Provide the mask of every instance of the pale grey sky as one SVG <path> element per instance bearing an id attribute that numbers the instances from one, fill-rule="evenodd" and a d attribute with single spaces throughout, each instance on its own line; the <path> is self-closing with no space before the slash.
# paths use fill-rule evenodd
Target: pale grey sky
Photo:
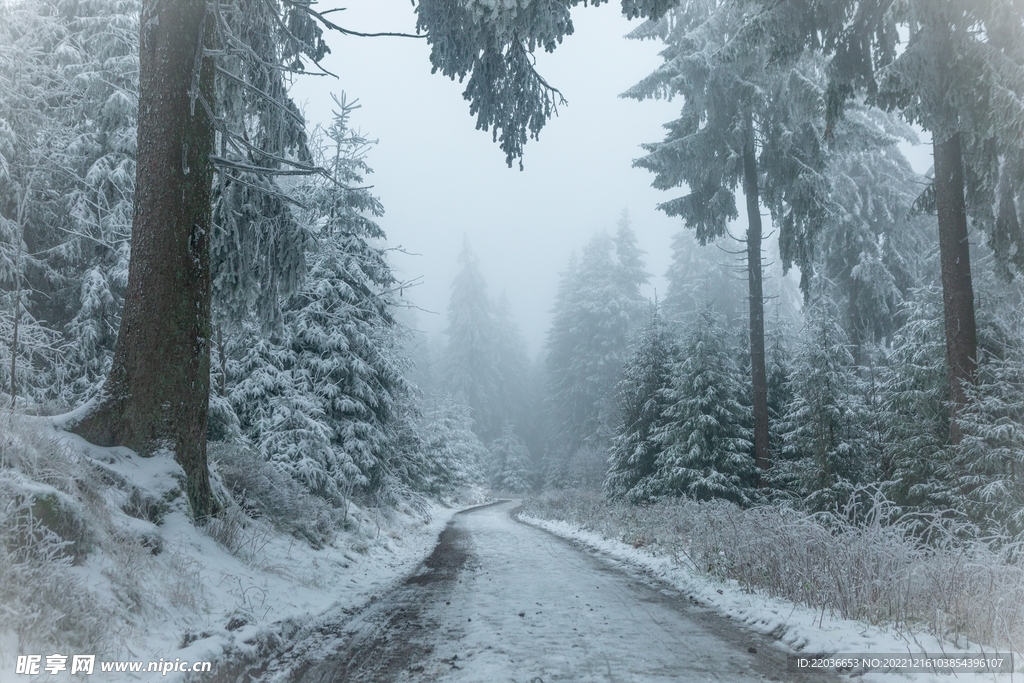
<path id="1" fill-rule="evenodd" d="M 426 41 L 397 38 L 348 38 L 335 34 L 327 36 L 333 53 L 323 62 L 339 79 L 305 77 L 292 90 L 311 123 L 328 122 L 333 104 L 329 93 L 344 91 L 363 105 L 354 115 L 354 125 L 379 142 L 368 158 L 375 171 L 369 178 L 387 211 L 381 222 L 392 246 L 402 246 L 417 257 L 396 253 L 393 259 L 403 279 L 423 278 L 422 283 L 406 294 L 419 306 L 433 312 L 419 314 L 419 328 L 431 333 L 443 331 L 450 284 L 464 233 L 476 251 L 493 297 L 505 291 L 532 353 L 541 349 L 559 274 L 574 249 L 578 250 L 597 229 L 613 230 L 622 210 L 627 207 L 654 277 L 647 295 L 664 294 L 671 236 L 683 227 L 680 220 L 668 218 L 654 207 L 677 193 L 658 192 L 649 186 L 653 175 L 630 165 L 642 152 L 638 145 L 663 138 L 662 124 L 677 117 L 680 102 L 622 100 L 617 96 L 660 65 L 659 42 L 625 40 L 623 36 L 637 25 L 621 17 L 617 2 L 598 7 L 579 7 L 573 14 L 576 31 L 552 54 L 539 55 L 538 70 L 555 86 L 561 89 L 569 102 L 526 149 L 524 172 L 506 167 L 503 155 L 488 133 L 477 130 L 462 96 L 462 86 L 430 71 Z M 415 15 L 410 0 L 336 0 L 323 2 L 324 7 L 348 6 L 331 18 L 347 28 L 363 31 L 414 31 Z M 918 173 L 930 167 L 930 147 L 904 148 Z"/>
<path id="2" fill-rule="evenodd" d="M 324 64 L 341 79 L 304 77 L 292 91 L 312 123 L 329 121 L 332 90 L 358 99 L 362 106 L 354 116 L 354 125 L 380 141 L 368 158 L 375 172 L 369 179 L 387 209 L 382 223 L 390 242 L 422 256 L 395 255 L 395 263 L 407 279 L 422 275 L 424 282 L 409 293 L 416 304 L 437 314 L 419 314 L 421 328 L 434 333 L 443 329 L 449 290 L 464 233 L 476 251 L 493 296 L 505 290 L 533 354 L 541 348 L 558 277 L 572 250 L 580 248 L 597 229 L 613 230 L 623 208 L 628 208 L 654 278 L 649 294 L 664 294 L 663 275 L 669 261 L 670 237 L 682 224 L 655 211 L 655 205 L 669 196 L 649 187 L 653 175 L 630 164 L 641 152 L 639 144 L 662 139 L 661 125 L 678 114 L 677 103 L 624 101 L 617 96 L 659 66 L 658 43 L 625 40 L 623 36 L 636 24 L 620 17 L 617 4 L 582 8 L 573 13 L 576 30 L 552 55 L 540 55 L 538 69 L 570 102 L 526 148 L 525 171 L 509 169 L 491 134 L 476 130 L 460 86 L 437 74 L 432 75 L 425 40 L 328 36 L 332 52 Z M 408 0 L 348 0 L 347 10 L 331 16 L 337 23 L 359 31 L 413 31 L 416 17 Z"/>

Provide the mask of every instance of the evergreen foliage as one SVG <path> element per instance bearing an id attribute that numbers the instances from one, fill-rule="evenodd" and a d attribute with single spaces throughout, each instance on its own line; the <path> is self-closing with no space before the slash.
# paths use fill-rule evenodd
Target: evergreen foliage
<path id="1" fill-rule="evenodd" d="M 828 172 L 832 187 L 830 220 L 824 226 L 816 247 L 823 277 L 835 287 L 834 298 L 841 309 L 842 323 L 859 361 L 866 347 L 891 339 L 912 289 L 932 281 L 938 275 L 935 260 L 920 258 L 934 239 L 929 220 L 913 209 L 925 181 L 914 173 L 897 146 L 902 141 L 917 142 L 914 132 L 894 116 L 859 102 L 848 105 L 845 117 L 833 127 Z"/>
<path id="2" fill-rule="evenodd" d="M 960 443 L 953 445 L 948 462 L 950 469 L 946 474 L 952 479 L 968 517 L 985 531 L 1019 537 L 1024 531 L 1024 407 L 1024 339 L 1021 334 L 1020 315 L 1019 310 L 1012 317 L 1016 323 L 1011 327 L 991 321 L 981 329 L 991 332 L 983 337 L 977 384 L 967 389 L 968 402 L 958 417 L 963 433 Z"/>
<path id="3" fill-rule="evenodd" d="M 452 283 L 447 315 L 448 326 L 445 331 L 448 340 L 445 353 L 445 370 L 448 392 L 471 409 L 475 432 L 486 442 L 498 434 L 499 387 L 500 382 L 495 345 L 497 339 L 493 308 L 477 259 L 465 237 L 459 258 L 460 269 Z"/>
<path id="4" fill-rule="evenodd" d="M 681 359 L 674 371 L 671 386 L 664 397 L 668 405 L 663 414 L 663 423 L 656 436 L 662 450 L 656 458 L 656 473 L 632 489 L 634 499 L 645 500 L 671 495 L 684 495 L 700 500 L 722 498 L 744 505 L 754 501 L 757 478 L 752 452 L 749 408 L 740 403 L 744 392 L 740 374 L 727 343 L 727 333 L 708 302 L 688 323 L 679 354 Z"/>
<path id="5" fill-rule="evenodd" d="M 615 424 L 614 392 L 627 356 L 630 336 L 642 317 L 645 303 L 638 289 L 648 278 L 635 245 L 635 237 L 627 222 L 621 221 L 614 240 L 604 233 L 597 233 L 586 246 L 579 261 L 573 260 L 561 277 L 546 346 L 546 366 L 549 384 L 548 399 L 552 412 L 555 447 L 567 456 L 586 444 L 592 444 L 604 449 Z"/>
<path id="6" fill-rule="evenodd" d="M 806 325 L 797 352 L 790 383 L 792 398 L 786 410 L 782 457 L 775 468 L 774 478 L 778 485 L 797 494 L 810 509 L 829 509 L 846 503 L 856 486 L 873 480 L 875 461 L 870 415 L 846 336 L 838 321 L 834 303 L 822 296 L 810 308 Z"/>
<path id="7" fill-rule="evenodd" d="M 904 325 L 896 332 L 883 374 L 880 407 L 883 425 L 883 441 L 880 476 L 885 494 L 893 501 L 910 509 L 934 511 L 946 508 L 951 504 L 949 481 L 943 472 L 949 433 L 949 401 L 941 311 L 941 292 L 934 287 L 918 291 L 903 307 Z"/>
<path id="8" fill-rule="evenodd" d="M 493 441 L 489 449 L 488 476 L 492 490 L 517 494 L 528 493 L 532 490 L 529 453 L 523 441 L 515 434 L 513 426 L 510 422 L 506 422 L 499 437 Z"/>
<path id="9" fill-rule="evenodd" d="M 425 416 L 420 429 L 422 445 L 427 469 L 424 490 L 437 495 L 448 495 L 473 484 L 479 483 L 483 478 L 483 467 L 488 454 L 487 449 L 473 431 L 473 424 L 469 409 L 447 396 L 442 396 Z"/>
<path id="10" fill-rule="evenodd" d="M 396 283 L 383 250 L 371 243 L 384 235 L 372 218 L 381 212 L 379 202 L 366 190 L 348 190 L 349 184 L 359 184 L 368 170 L 364 158 L 367 141 L 347 126 L 351 108 L 343 105 L 325 136 L 318 161 L 332 173 L 329 177 L 312 176 L 297 183 L 293 192 L 301 198 L 302 210 L 293 219 L 306 227 L 311 236 L 307 255 L 309 272 L 298 291 L 283 301 L 280 326 L 267 336 L 263 334 L 258 311 L 250 307 L 251 318 L 234 344 L 236 358 L 228 390 L 244 434 L 259 446 L 262 453 L 318 493 L 329 498 L 346 498 L 354 491 L 378 491 L 385 483 L 389 450 L 396 431 L 407 416 L 404 406 L 412 389 L 404 378 L 405 362 L 400 353 L 400 334 L 392 313 Z"/>
<path id="11" fill-rule="evenodd" d="M 673 332 L 662 318 L 657 308 L 652 306 L 649 315 L 649 319 L 635 341 L 632 353 L 623 370 L 623 377 L 617 391 L 619 421 L 611 444 L 608 470 L 603 487 L 610 498 L 641 502 L 640 492 L 646 490 L 646 481 L 656 475 L 658 459 L 664 447 L 658 436 L 667 426 L 666 411 L 669 406 L 674 372 L 681 355 L 679 345 Z"/>

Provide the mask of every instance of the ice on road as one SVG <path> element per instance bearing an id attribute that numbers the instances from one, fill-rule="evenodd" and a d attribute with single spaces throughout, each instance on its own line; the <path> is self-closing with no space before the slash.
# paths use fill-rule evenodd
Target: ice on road
<path id="1" fill-rule="evenodd" d="M 290 665 L 286 680 L 307 683 L 354 681 L 432 681 L 546 683 L 558 681 L 634 681 L 646 683 L 696 681 L 834 680 L 820 677 L 800 679 L 785 671 L 785 654 L 760 637 L 690 602 L 686 597 L 541 530 L 516 521 L 510 514 L 511 503 L 479 508 L 456 516 L 442 535 L 437 547 L 420 572 L 395 591 L 340 628 L 337 639 L 308 649 Z"/>

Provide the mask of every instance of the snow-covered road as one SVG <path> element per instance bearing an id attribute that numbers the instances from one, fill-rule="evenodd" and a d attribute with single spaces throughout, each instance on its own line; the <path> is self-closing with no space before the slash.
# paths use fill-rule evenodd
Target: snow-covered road
<path id="1" fill-rule="evenodd" d="M 505 503 L 472 510 L 454 517 L 424 567 L 400 587 L 345 623 L 320 625 L 312 643 L 297 648 L 271 668 L 268 678 L 306 683 L 353 681 L 462 681 L 535 683 L 561 681 L 696 681 L 832 680 L 819 677 L 801 679 L 785 672 L 785 654 L 766 639 L 691 603 L 685 596 L 629 571 L 608 559 L 580 549 L 544 531 L 518 522 L 510 514 L 513 504 Z"/>

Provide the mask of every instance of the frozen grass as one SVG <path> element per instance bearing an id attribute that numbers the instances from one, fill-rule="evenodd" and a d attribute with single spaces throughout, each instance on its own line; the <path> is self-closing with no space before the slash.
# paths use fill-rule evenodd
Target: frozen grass
<path id="1" fill-rule="evenodd" d="M 328 505 L 326 501 L 310 494 L 303 486 L 244 446 L 226 442 L 210 444 L 210 458 L 231 499 L 225 514 L 213 524 L 212 532 L 230 548 L 240 545 L 245 517 L 265 520 L 278 530 L 305 540 L 314 547 L 323 547 L 332 542 L 336 529 L 344 523 L 344 512 Z M 250 538 L 247 542 L 259 545 L 258 541 Z"/>
<path id="2" fill-rule="evenodd" d="M 98 609 L 98 602 L 75 565 L 80 564 L 98 541 L 98 534 L 109 531 L 109 517 L 104 514 L 100 480 L 96 472 L 81 466 L 69 452 L 35 430 L 27 429 L 8 414 L 0 417 L 0 621 L 16 638 L 18 648 L 32 649 L 43 645 L 63 647 L 74 651 L 108 651 L 112 634 L 119 630 L 108 612 Z"/>
<path id="3" fill-rule="evenodd" d="M 1020 651 L 1024 643 L 1024 563 L 1018 546 L 960 539 L 958 530 L 947 525 L 933 525 L 927 546 L 911 530 L 919 530 L 921 519 L 891 521 L 893 511 L 882 501 L 876 500 L 873 508 L 856 522 L 834 515 L 814 515 L 778 505 L 743 509 L 726 502 L 698 502 L 682 498 L 645 506 L 608 502 L 599 492 L 569 491 L 547 494 L 524 502 L 523 513 L 536 518 L 562 521 L 674 560 L 678 565 L 725 580 L 735 580 L 740 586 L 837 616 L 910 631 L 924 630 L 944 640 L 963 646 L 968 641 Z"/>
<path id="4" fill-rule="evenodd" d="M 182 488 L 185 476 L 168 451 L 142 458 L 125 448 L 98 448 L 58 428 L 66 419 L 0 414 L 0 682 L 13 676 L 15 656 L 20 653 L 95 653 L 99 660 L 155 660 L 162 657 L 213 661 L 226 668 L 237 653 L 257 658 L 263 641 L 271 642 L 333 605 L 346 609 L 362 603 L 423 559 L 453 510 L 432 505 L 420 511 L 401 501 L 391 510 L 349 504 L 347 510 L 336 509 L 242 447 L 217 446 L 211 449 L 212 478 L 223 512 L 197 526 L 190 517 Z"/>

